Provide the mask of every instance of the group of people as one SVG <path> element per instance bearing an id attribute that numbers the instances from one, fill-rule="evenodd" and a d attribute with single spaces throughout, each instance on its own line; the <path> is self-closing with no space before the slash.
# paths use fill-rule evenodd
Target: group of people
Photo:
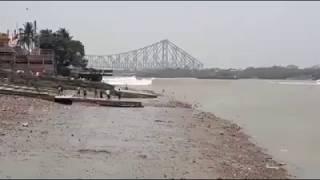
<path id="1" fill-rule="evenodd" d="M 107 91 L 100 90 L 99 94 L 99 98 L 103 98 L 103 94 L 105 93 L 106 94 L 108 99 L 112 98 L 111 97 L 110 94 L 110 90 L 105 90 Z M 96 87 L 94 90 L 94 97 L 97 98 L 98 98 L 98 90 Z"/>
<path id="2" fill-rule="evenodd" d="M 81 89 L 79 86 L 77 89 L 77 92 L 76 94 L 79 98 L 81 94 Z M 83 97 L 86 97 L 87 96 L 87 92 L 86 88 L 84 88 L 82 89 L 83 91 Z"/>
<path id="3" fill-rule="evenodd" d="M 96 87 L 94 90 L 94 98 L 104 98 L 104 94 L 106 94 L 107 98 L 107 99 L 111 99 L 111 95 L 110 90 L 105 90 L 107 91 L 102 90 L 98 90 Z M 86 88 L 82 88 L 83 93 L 83 97 L 87 97 L 87 92 Z M 77 96 L 80 96 L 81 92 L 81 88 L 79 86 L 77 89 Z M 119 101 L 121 99 L 121 95 L 120 88 L 118 93 L 117 93 Z"/>
<path id="4" fill-rule="evenodd" d="M 104 94 L 106 94 L 107 98 L 107 99 L 111 99 L 111 95 L 110 90 L 105 90 L 107 91 L 101 90 L 99 92 L 97 88 L 95 88 L 94 91 L 94 98 L 98 98 L 98 94 L 99 94 L 99 98 L 104 98 Z M 83 93 L 83 97 L 86 98 L 87 96 L 87 89 L 85 88 L 78 87 L 77 89 L 76 96 L 80 97 L 81 95 L 81 89 Z M 60 84 L 58 87 L 58 95 L 63 95 L 63 88 Z M 120 88 L 119 88 L 117 93 L 116 93 L 118 97 L 119 101 L 121 98 L 121 93 Z"/>

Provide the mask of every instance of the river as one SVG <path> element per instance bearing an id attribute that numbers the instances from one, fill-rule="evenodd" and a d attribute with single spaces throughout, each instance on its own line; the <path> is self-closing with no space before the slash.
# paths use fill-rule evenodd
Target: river
<path id="1" fill-rule="evenodd" d="M 313 81 L 275 80 L 211 80 L 207 79 L 175 78 L 168 79 L 162 78 L 155 78 L 149 86 L 140 86 L 139 88 L 154 90 L 161 93 L 164 88 L 166 95 L 173 96 L 179 100 L 189 102 L 194 104 L 199 103 L 201 109 L 205 111 L 211 112 L 218 116 L 232 121 L 242 126 L 247 133 L 251 136 L 253 141 L 262 147 L 278 161 L 286 163 L 290 173 L 300 178 L 320 178 L 320 158 L 319 154 L 320 150 L 320 133 L 319 129 L 320 125 L 319 113 L 320 101 L 320 85 Z"/>

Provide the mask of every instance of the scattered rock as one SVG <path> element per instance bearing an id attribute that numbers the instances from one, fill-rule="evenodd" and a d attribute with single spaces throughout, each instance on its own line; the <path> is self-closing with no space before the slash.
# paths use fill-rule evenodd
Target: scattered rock
<path id="1" fill-rule="evenodd" d="M 140 158 L 145 159 L 147 158 L 147 155 L 139 155 Z"/>
<path id="2" fill-rule="evenodd" d="M 165 122 L 162 120 L 155 120 L 155 122 Z"/>
<path id="3" fill-rule="evenodd" d="M 106 150 L 102 150 L 88 149 L 82 149 L 78 150 L 78 152 L 83 153 L 93 153 L 97 154 L 98 153 L 111 154 L 111 152 Z"/>
<path id="4" fill-rule="evenodd" d="M 41 131 L 41 134 L 48 134 L 48 131 Z"/>
<path id="5" fill-rule="evenodd" d="M 24 122 L 26 123 L 22 123 L 23 128 L 24 127 L 28 127 L 28 122 Z"/>
<path id="6" fill-rule="evenodd" d="M 167 176 L 168 175 L 164 174 L 164 178 L 167 178 Z"/>
<path id="7" fill-rule="evenodd" d="M 279 166 L 284 166 L 288 164 L 285 163 L 278 163 Z"/>
<path id="8" fill-rule="evenodd" d="M 268 164 L 266 164 L 266 168 L 269 169 L 273 169 L 277 170 L 281 168 L 277 166 L 271 166 Z"/>
<path id="9" fill-rule="evenodd" d="M 74 135 L 75 134 L 71 134 L 72 138 Z"/>

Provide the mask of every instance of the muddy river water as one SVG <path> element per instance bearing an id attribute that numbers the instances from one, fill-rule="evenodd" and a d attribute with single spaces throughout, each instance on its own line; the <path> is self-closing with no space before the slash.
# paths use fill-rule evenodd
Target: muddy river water
<path id="1" fill-rule="evenodd" d="M 287 163 L 289 172 L 295 175 L 299 178 L 320 178 L 320 158 L 319 154 L 320 150 L 320 133 L 319 129 L 320 125 L 319 113 L 320 101 L 320 85 L 313 81 L 247 80 L 206 80 L 177 78 L 179 79 L 154 79 L 151 85 L 146 87 L 160 92 L 164 89 L 165 93 L 177 97 L 178 99 L 194 103 L 199 103 L 201 109 L 211 112 L 218 116 L 231 120 L 242 126 L 259 146 L 264 148 L 278 160 Z"/>

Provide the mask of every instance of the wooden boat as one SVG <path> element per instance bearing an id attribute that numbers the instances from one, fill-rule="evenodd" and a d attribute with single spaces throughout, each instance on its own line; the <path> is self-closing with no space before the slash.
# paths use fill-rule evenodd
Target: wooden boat
<path id="1" fill-rule="evenodd" d="M 71 104 L 74 102 L 80 102 L 93 103 L 98 104 L 102 106 L 123 107 L 143 107 L 142 103 L 141 102 L 133 101 L 114 100 L 110 100 L 98 98 L 88 98 L 72 96 L 55 96 L 55 102 L 66 104 Z"/>
<path id="2" fill-rule="evenodd" d="M 105 106 L 120 107 L 143 107 L 142 103 L 141 102 L 131 101 L 120 101 L 120 100 L 118 101 L 114 100 L 110 101 L 112 100 L 109 100 L 105 101 L 101 101 L 97 103 L 101 106 Z"/>

